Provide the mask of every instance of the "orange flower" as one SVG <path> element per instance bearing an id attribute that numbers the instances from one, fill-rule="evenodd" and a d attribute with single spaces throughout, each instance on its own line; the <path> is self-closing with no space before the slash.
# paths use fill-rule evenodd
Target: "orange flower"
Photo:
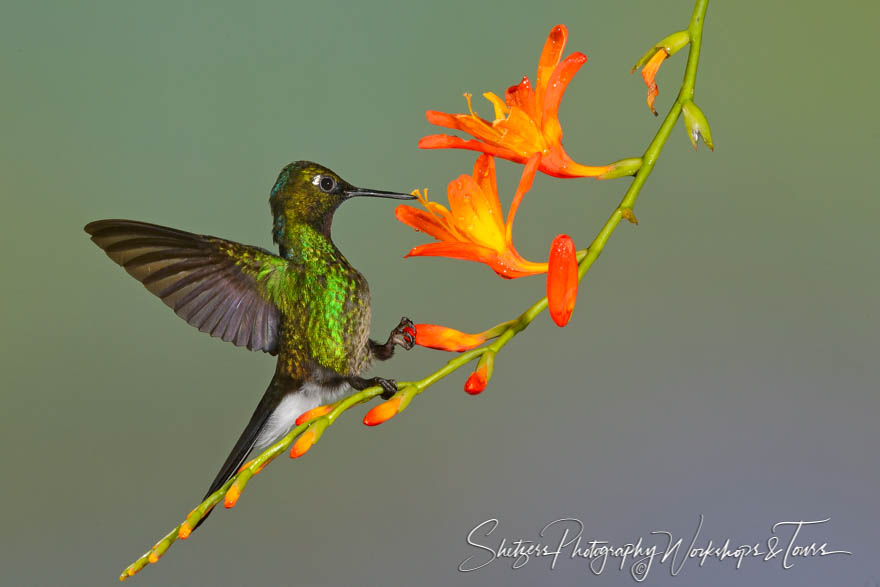
<path id="1" fill-rule="evenodd" d="M 422 245 L 412 249 L 406 256 L 441 256 L 485 263 L 501 277 L 513 278 L 547 272 L 547 264 L 527 261 L 518 254 L 512 243 L 512 228 L 516 211 L 524 195 L 530 189 L 538 164 L 538 156 L 531 157 L 526 165 L 505 223 L 502 217 L 501 205 L 498 197 L 494 161 L 493 157 L 483 154 L 476 160 L 473 176 L 463 175 L 448 185 L 449 209 L 435 202 L 430 202 L 415 191 L 427 212 L 405 205 L 398 206 L 395 212 L 397 219 L 415 229 L 426 233 L 441 242 Z"/>
<path id="2" fill-rule="evenodd" d="M 518 85 L 507 88 L 504 102 L 491 91 L 483 94 L 494 106 L 495 120 L 490 122 L 473 113 L 469 94 L 465 94 L 468 102 L 469 114 L 449 114 L 428 110 L 425 115 L 430 123 L 468 133 L 478 140 L 467 140 L 447 135 L 432 135 L 422 138 L 417 145 L 421 148 L 459 148 L 479 151 L 523 164 L 534 155 L 540 155 L 540 171 L 555 177 L 596 177 L 612 169 L 612 165 L 597 167 L 585 166 L 575 162 L 566 154 L 561 143 L 562 131 L 558 116 L 558 109 L 565 89 L 577 71 L 588 60 L 584 53 L 575 52 L 560 62 L 567 37 L 567 28 L 559 24 L 551 30 L 539 60 L 535 90 L 526 75 Z"/>

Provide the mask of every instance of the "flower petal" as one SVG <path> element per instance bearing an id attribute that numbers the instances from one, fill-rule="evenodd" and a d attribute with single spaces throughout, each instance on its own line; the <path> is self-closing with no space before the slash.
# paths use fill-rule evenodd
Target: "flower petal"
<path id="1" fill-rule="evenodd" d="M 655 117 L 657 113 L 654 107 L 654 103 L 659 91 L 655 78 L 659 68 L 668 55 L 665 49 L 660 48 L 642 68 L 641 75 L 645 83 L 648 87 L 648 92 L 646 101 Z"/>
<path id="2" fill-rule="evenodd" d="M 536 154 L 531 156 L 523 170 L 517 189 L 511 204 L 506 223 L 506 241 L 508 244 L 512 243 L 512 229 L 514 218 L 523 197 L 531 188 L 536 173 L 542 158 L 540 154 Z"/>
<path id="3" fill-rule="evenodd" d="M 422 256 L 435 256 L 466 260 L 489 264 L 494 263 L 497 259 L 497 253 L 491 249 L 471 243 L 457 242 L 451 243 L 444 242 L 440 243 L 430 243 L 418 246 L 412 249 L 405 257 Z"/>
<path id="4" fill-rule="evenodd" d="M 417 324 L 415 327 L 417 333 L 415 343 L 424 347 L 453 352 L 462 352 L 476 347 L 486 341 L 485 337 L 480 334 L 472 334 L 466 333 L 450 328 L 438 325 L 430 324 Z"/>
<path id="5" fill-rule="evenodd" d="M 561 327 L 565 326 L 568 322 L 576 302 L 578 283 L 578 267 L 575 248 L 572 239 L 567 235 L 561 234 L 554 239 L 550 251 L 548 263 L 547 290 L 548 306 L 551 317 L 556 324 Z"/>
<path id="6" fill-rule="evenodd" d="M 543 112 L 542 117 L 542 130 L 546 140 L 551 144 L 561 142 L 562 132 L 558 117 L 558 109 L 565 90 L 573 77 L 583 64 L 587 62 L 587 58 L 585 54 L 577 52 L 569 56 L 555 68 L 549 80 L 547 90 L 542 103 Z"/>
<path id="7" fill-rule="evenodd" d="M 438 111 L 428 110 L 426 113 L 426 118 L 429 123 L 439 126 L 460 130 L 456 116 Z"/>
<path id="8" fill-rule="evenodd" d="M 495 129 L 504 138 L 499 143 L 503 141 L 503 145 L 526 159 L 533 154 L 542 152 L 548 148 L 549 144 L 533 119 L 523 109 L 516 107 L 512 107 L 509 115 L 505 120 L 497 121 L 493 124 Z"/>
<path id="9" fill-rule="evenodd" d="M 418 231 L 423 232 L 440 241 L 446 241 L 451 242 L 460 240 L 449 231 L 447 226 L 441 220 L 429 213 L 407 205 L 399 205 L 395 210 L 395 217 L 401 222 L 409 226 Z"/>
<path id="10" fill-rule="evenodd" d="M 494 156 L 483 154 L 475 161 L 473 172 L 473 177 L 479 186 L 481 190 L 490 194 L 495 194 L 497 201 L 497 185 Z M 498 202 L 500 212 L 500 201 L 499 204 Z"/>
<path id="11" fill-rule="evenodd" d="M 504 227 L 501 211 L 501 207 L 496 193 L 487 194 L 480 187 L 474 178 L 468 175 L 463 175 L 450 183 L 448 189 L 448 196 L 451 210 L 455 224 L 460 233 L 465 234 L 470 241 L 497 251 L 503 250 L 505 244 L 504 235 Z"/>
<path id="12" fill-rule="evenodd" d="M 459 137 L 447 135 L 429 135 L 419 140 L 418 147 L 423 149 L 456 148 L 477 151 L 516 162 L 524 163 L 527 158 L 522 156 L 507 148 L 485 143 L 478 140 L 465 140 Z"/>
<path id="13" fill-rule="evenodd" d="M 544 96 L 553 72 L 559 62 L 567 40 L 567 28 L 563 25 L 558 25 L 551 30 L 544 47 L 539 61 L 537 73 L 537 92 L 538 104 L 542 104 L 544 100 Z M 542 121 L 535 121 L 539 123 Z"/>
<path id="14" fill-rule="evenodd" d="M 462 131 L 472 135 L 477 138 L 490 142 L 497 142 L 503 138 L 500 132 L 494 129 L 491 123 L 474 114 L 449 114 L 437 111 L 429 110 L 426 113 L 426 119 L 432 124 Z"/>
<path id="15" fill-rule="evenodd" d="M 537 106 L 538 102 L 536 93 L 532 88 L 528 77 L 524 76 L 520 83 L 509 87 L 506 91 L 505 96 L 505 100 L 508 106 L 512 108 L 516 107 L 522 110 L 533 120 L 535 125 L 540 125 L 540 117 L 541 113 Z"/>
<path id="16" fill-rule="evenodd" d="M 485 92 L 483 95 L 486 99 L 492 103 L 494 110 L 496 120 L 504 118 L 509 110 L 507 106 L 502 99 L 492 92 Z"/>

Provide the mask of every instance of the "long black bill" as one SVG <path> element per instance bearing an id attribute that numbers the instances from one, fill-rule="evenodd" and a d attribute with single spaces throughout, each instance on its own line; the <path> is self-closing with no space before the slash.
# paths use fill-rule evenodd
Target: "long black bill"
<path id="1" fill-rule="evenodd" d="M 388 198 L 402 200 L 408 200 L 417 199 L 413 195 L 394 192 L 357 188 L 352 188 L 354 189 L 345 192 L 346 198 L 359 197 L 359 196 Z"/>

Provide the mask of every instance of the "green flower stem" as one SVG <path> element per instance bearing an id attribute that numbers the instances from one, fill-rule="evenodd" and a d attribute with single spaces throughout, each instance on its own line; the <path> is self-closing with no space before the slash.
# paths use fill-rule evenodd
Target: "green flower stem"
<path id="1" fill-rule="evenodd" d="M 693 98 L 702 37 L 702 31 L 708 0 L 697 0 L 687 31 L 690 37 L 690 50 L 681 89 L 655 136 L 642 156 L 642 163 L 621 201 L 595 237 L 589 248 L 578 252 L 579 280 L 583 278 L 600 254 L 622 219 L 635 220 L 632 210 L 640 191 L 651 172 L 681 113 L 683 103 Z M 150 562 L 155 562 L 178 539 L 182 527 L 192 528 L 214 507 L 221 502 L 231 486 L 244 476 L 238 487 L 242 491 L 249 479 L 290 447 L 295 439 L 311 427 L 315 430 L 316 439 L 345 412 L 357 405 L 371 400 L 382 393 L 383 389 L 377 386 L 357 392 L 336 403 L 328 413 L 314 418 L 297 426 L 281 439 L 263 452 L 193 510 L 183 523 L 174 528 L 151 549 L 126 568 L 120 577 L 122 581 L 139 571 Z M 536 302 L 515 319 L 500 324 L 486 331 L 488 336 L 498 336 L 490 344 L 460 354 L 446 363 L 442 368 L 417 381 L 399 382 L 399 395 L 403 395 L 402 408 L 413 397 L 465 365 L 487 353 L 497 354 L 512 338 L 524 330 L 540 314 L 547 308 L 547 297 Z"/>

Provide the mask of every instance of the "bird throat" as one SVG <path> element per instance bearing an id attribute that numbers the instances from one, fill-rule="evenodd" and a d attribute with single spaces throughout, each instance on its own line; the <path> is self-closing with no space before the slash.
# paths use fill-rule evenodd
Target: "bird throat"
<path id="1" fill-rule="evenodd" d="M 299 265 L 305 265 L 310 257 L 319 257 L 327 261 L 329 257 L 333 259 L 344 258 L 333 242 L 330 234 L 333 212 L 326 214 L 322 221 L 313 223 L 293 220 L 282 214 L 275 216 L 273 224 L 273 240 L 279 247 L 280 255 L 286 259 Z"/>

